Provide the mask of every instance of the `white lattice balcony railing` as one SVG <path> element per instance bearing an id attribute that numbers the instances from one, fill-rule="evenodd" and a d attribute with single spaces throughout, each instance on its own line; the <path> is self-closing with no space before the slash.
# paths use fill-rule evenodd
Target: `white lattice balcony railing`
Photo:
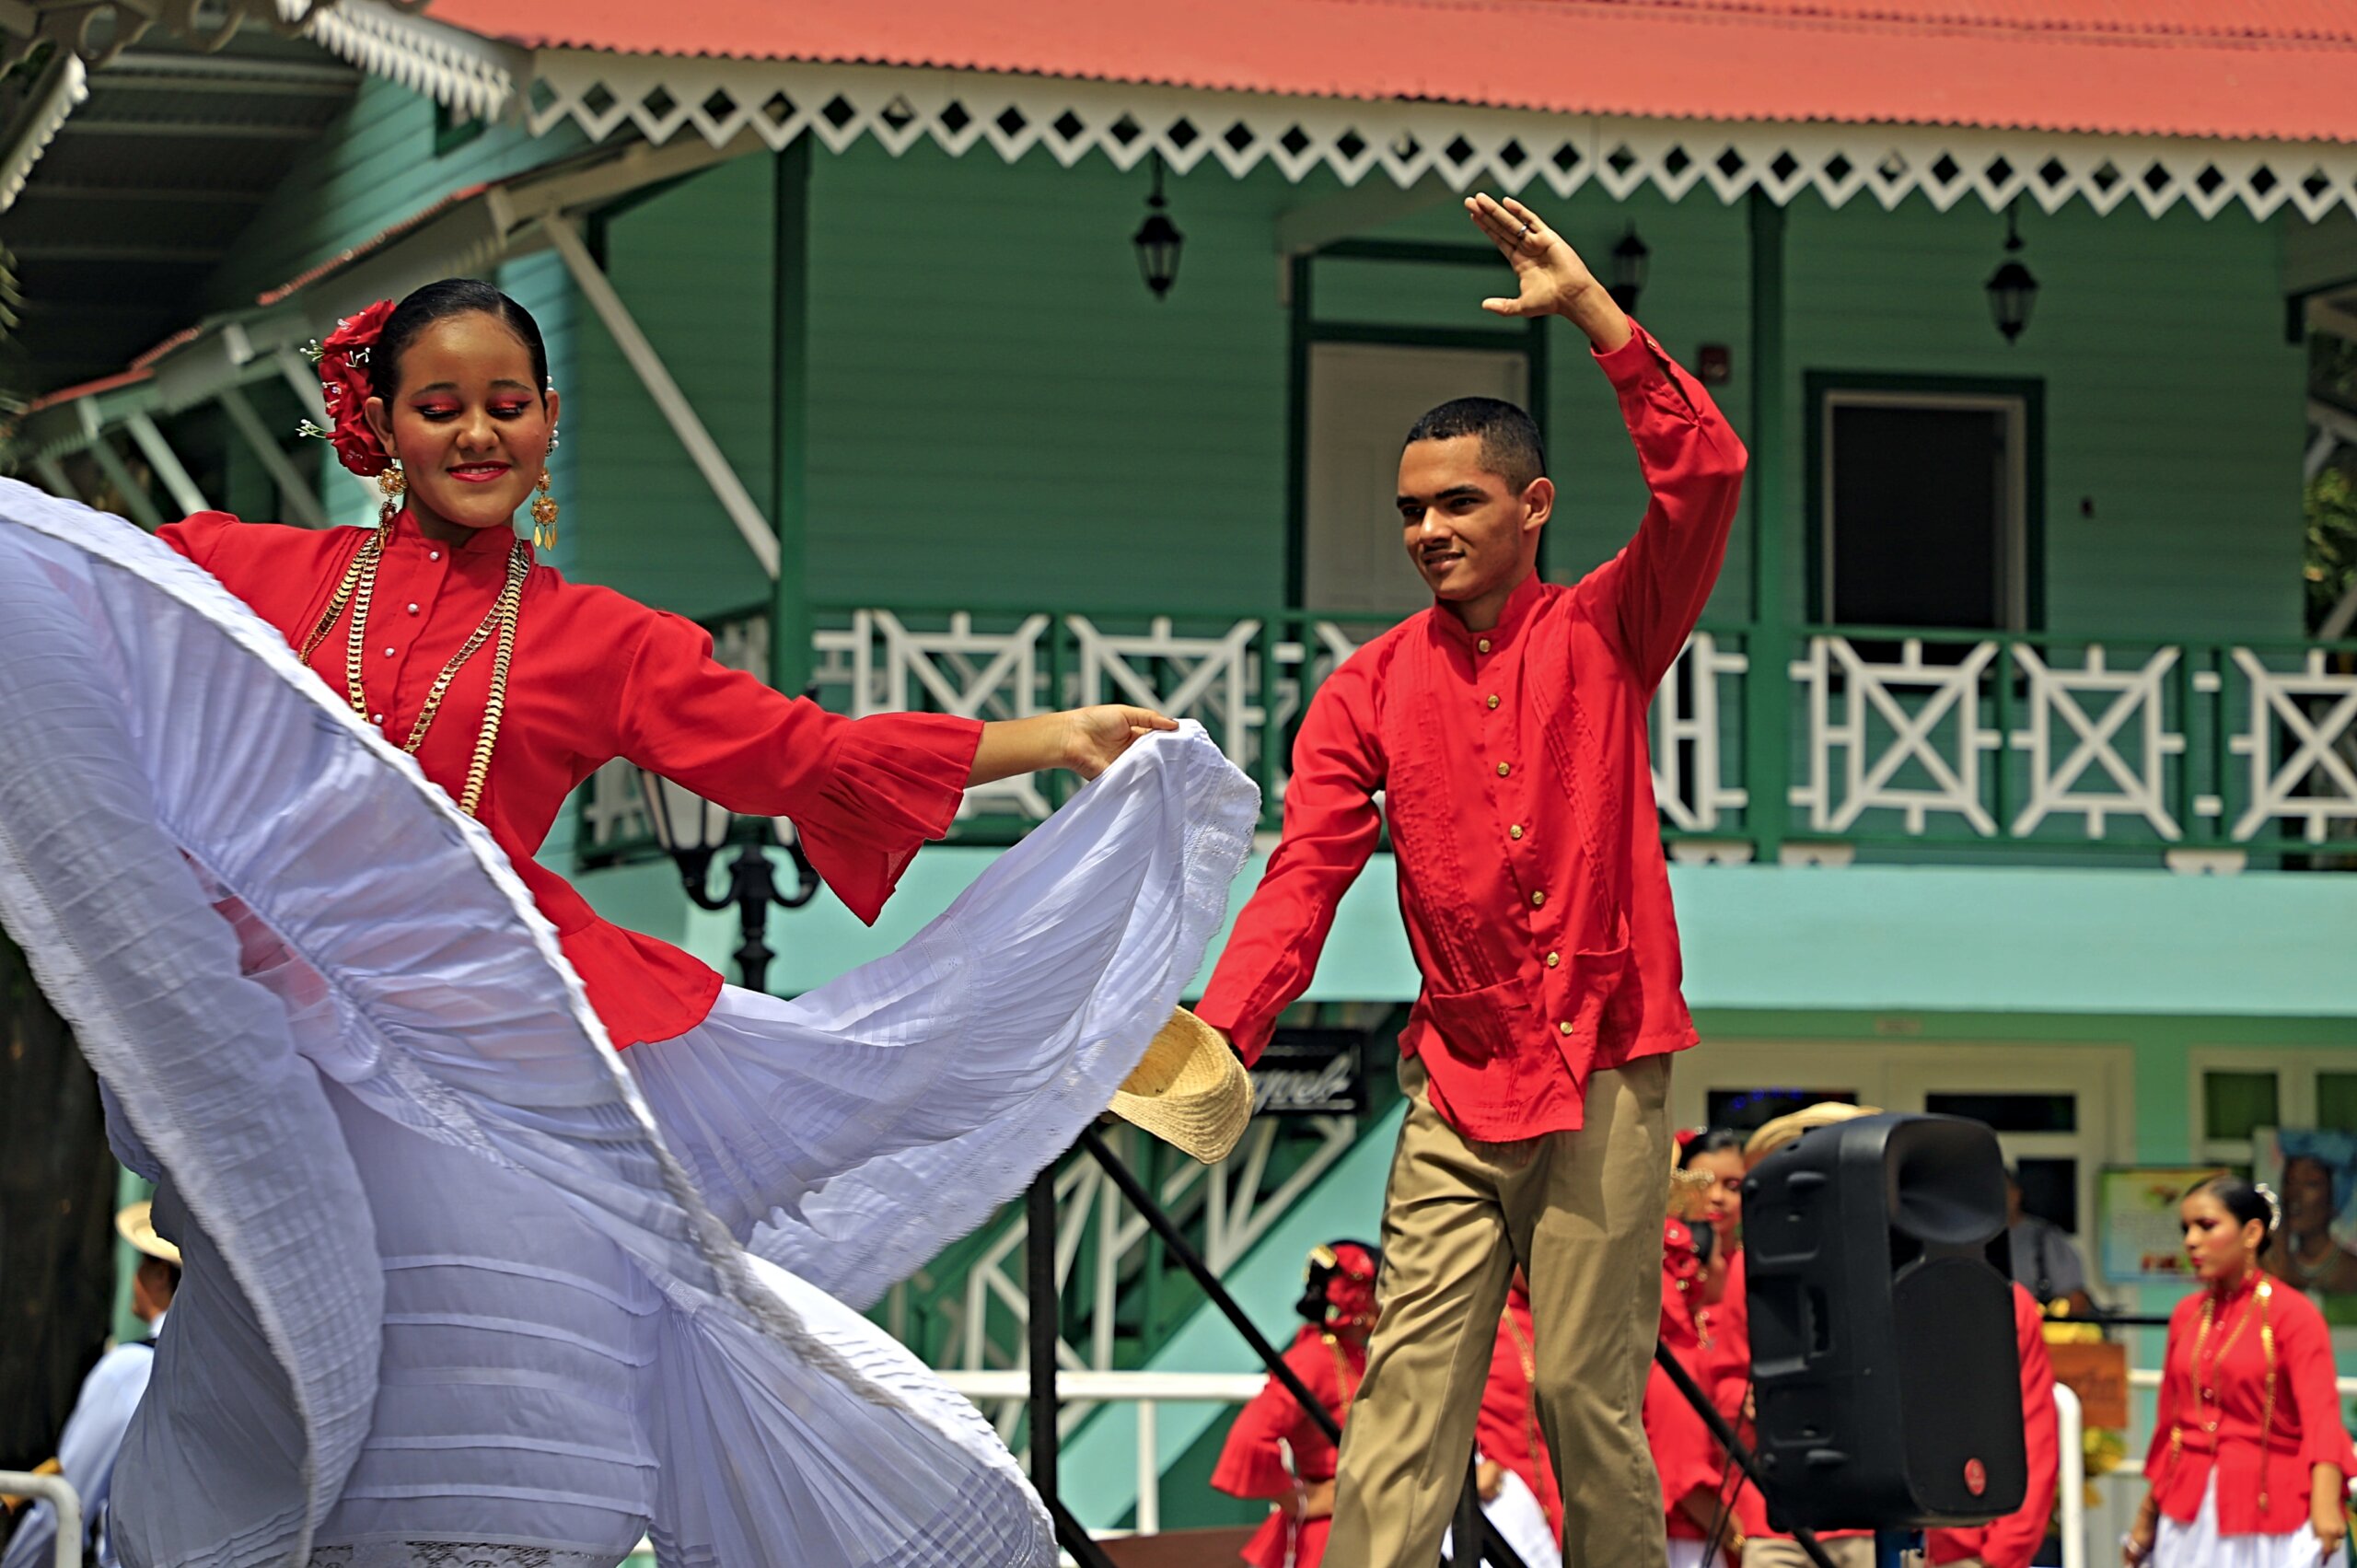
<path id="1" fill-rule="evenodd" d="M 1694 854 L 1733 857 L 1787 844 L 2000 846 L 2028 859 L 2067 851 L 2213 851 L 2304 865 L 2357 861 L 2357 644 L 2234 643 L 1864 630 L 1706 628 L 1694 634 L 1653 702 L 1654 773 L 1663 831 Z M 815 638 L 814 685 L 822 703 L 853 714 L 915 708 L 1000 719 L 1096 702 L 1129 701 L 1198 720 L 1263 788 L 1271 828 L 1281 807 L 1292 738 L 1318 684 L 1386 621 L 1279 610 L 1253 615 L 1039 610 L 1010 612 L 863 608 L 827 612 Z M 1041 774 L 971 791 L 958 832 L 981 842 L 1016 837 L 1062 800 L 1073 781 Z M 579 849 L 592 860 L 634 850 L 646 837 L 635 784 L 617 766 L 585 786 Z M 747 615 L 714 624 L 720 656 L 750 670 L 766 668 L 767 622 Z M 1765 648 L 1781 667 L 1782 693 L 1753 691 L 1755 654 Z"/>

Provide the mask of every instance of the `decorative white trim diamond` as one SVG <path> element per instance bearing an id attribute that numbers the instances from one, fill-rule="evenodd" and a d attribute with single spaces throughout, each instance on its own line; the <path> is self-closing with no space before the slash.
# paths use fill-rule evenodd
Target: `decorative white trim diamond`
<path id="1" fill-rule="evenodd" d="M 415 14 L 429 0 L 346 0 L 342 4 L 307 5 L 307 0 L 278 0 L 286 19 L 323 47 L 373 75 L 396 82 L 468 117 L 488 119 L 500 115 L 515 103 L 532 69 L 530 54 Z"/>
<path id="2" fill-rule="evenodd" d="M 21 192 L 33 168 L 70 114 L 88 97 L 87 70 L 79 55 L 61 49 L 52 64 L 43 68 L 44 82 L 36 86 L 37 100 L 29 104 L 15 139 L 0 152 L 0 213 L 8 209 Z"/>
<path id="3" fill-rule="evenodd" d="M 535 134 L 569 121 L 595 141 L 629 130 L 656 144 L 691 132 L 719 146 L 749 132 L 774 149 L 807 134 L 836 152 L 868 135 L 897 155 L 924 137 L 956 157 L 985 145 L 1006 162 L 1042 151 L 1066 168 L 1095 152 L 1125 170 L 1155 153 L 1182 173 L 1209 159 L 1238 179 L 1265 163 L 1294 182 L 1322 168 L 1349 186 L 1379 174 L 1404 187 L 1432 177 L 1458 188 L 1545 189 L 1562 198 L 1594 181 L 1620 200 L 1647 183 L 1675 201 L 1701 186 L 1725 203 L 1759 190 L 1782 205 L 1808 191 L 1837 208 L 1864 194 L 1887 208 L 1919 193 L 1941 211 L 1975 197 L 1993 212 L 2023 197 L 2049 213 L 2076 199 L 2105 214 L 2131 200 L 2153 215 L 2183 202 L 2208 218 L 2236 203 L 2261 219 L 2288 205 L 2310 219 L 2357 202 L 2357 148 L 2342 145 L 1978 130 L 1959 127 L 1666 121 L 1544 113 L 1432 102 L 1298 98 L 968 71 L 614 54 L 552 48 L 535 54 L 522 111 Z"/>

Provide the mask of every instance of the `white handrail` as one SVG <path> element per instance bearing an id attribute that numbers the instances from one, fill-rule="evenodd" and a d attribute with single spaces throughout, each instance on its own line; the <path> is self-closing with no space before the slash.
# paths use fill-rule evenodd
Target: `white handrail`
<path id="1" fill-rule="evenodd" d="M 2074 1390 L 2058 1380 L 2054 1388 L 2060 1456 L 2060 1529 L 2063 1568 L 2085 1568 L 2084 1514 L 2085 1461 L 2083 1406 Z"/>
<path id="2" fill-rule="evenodd" d="M 56 1568 L 79 1568 L 82 1561 L 83 1512 L 75 1489 L 59 1474 L 0 1471 L 0 1493 L 48 1499 L 57 1511 L 53 1562 Z"/>
<path id="3" fill-rule="evenodd" d="M 1258 1395 L 1267 1380 L 1260 1374 L 1132 1372 L 1060 1369 L 1056 1377 L 1060 1398 L 1074 1400 L 1133 1403 L 1137 1423 L 1138 1483 L 1134 1534 L 1152 1535 L 1159 1530 L 1159 1457 L 1153 1428 L 1160 1403 L 1202 1402 L 1241 1405 Z M 2054 1396 L 2057 1412 L 2063 1568 L 2086 1568 L 2084 1502 L 2085 1469 L 2083 1409 L 2076 1394 L 2058 1382 Z M 947 1371 L 938 1375 L 954 1390 L 975 1401 L 1028 1399 L 1031 1388 L 1028 1370 Z"/>

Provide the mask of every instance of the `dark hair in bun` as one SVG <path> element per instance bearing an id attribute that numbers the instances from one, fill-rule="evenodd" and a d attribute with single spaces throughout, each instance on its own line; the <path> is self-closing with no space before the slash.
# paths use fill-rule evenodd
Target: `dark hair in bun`
<path id="1" fill-rule="evenodd" d="M 2280 1226 L 2280 1205 L 2273 1192 L 2263 1184 L 2255 1183 L 2229 1173 L 2223 1173 L 2204 1180 L 2189 1191 L 2188 1196 L 2201 1194 L 2213 1198 L 2240 1226 L 2256 1221 L 2263 1226 L 2262 1244 Z"/>

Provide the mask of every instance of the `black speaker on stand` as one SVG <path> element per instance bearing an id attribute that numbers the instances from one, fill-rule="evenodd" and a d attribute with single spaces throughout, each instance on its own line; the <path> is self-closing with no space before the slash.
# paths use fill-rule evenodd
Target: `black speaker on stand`
<path id="1" fill-rule="evenodd" d="M 1883 1114 L 1818 1127 L 1761 1162 L 1745 1180 L 1743 1210 L 1759 1457 L 1780 1516 L 1814 1528 L 1898 1530 L 1985 1522 L 2022 1505 L 2027 1476 L 2007 1237 L 2004 1170 L 1995 1136 L 1984 1123 L 1954 1117 Z"/>

